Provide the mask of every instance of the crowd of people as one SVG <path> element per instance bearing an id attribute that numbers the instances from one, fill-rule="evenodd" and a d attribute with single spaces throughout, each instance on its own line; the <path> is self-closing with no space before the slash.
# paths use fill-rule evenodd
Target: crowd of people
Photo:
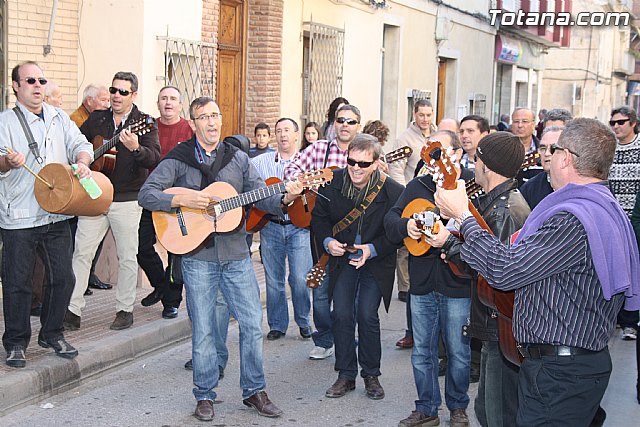
<path id="1" fill-rule="evenodd" d="M 379 311 L 381 303 L 388 312 L 396 282 L 398 298 L 406 303 L 406 332 L 395 345 L 410 350 L 417 397 L 414 410 L 398 426 L 439 426 L 442 400 L 438 377 L 445 375 L 444 399 L 451 427 L 469 426 L 469 383 L 479 381 L 474 415 L 482 426 L 602 425 L 607 413 L 599 406 L 613 368 L 607 346 L 619 324 L 622 339 L 638 341 L 640 209 L 640 153 L 636 110 L 626 106 L 613 109 L 608 126 L 590 118 L 575 118 L 564 109 L 542 110 L 537 124 L 534 111 L 520 106 L 493 126 L 481 115 L 442 119 L 436 127 L 433 106 L 427 99 L 414 102 L 412 123 L 395 139 L 380 119 L 363 124 L 360 109 L 341 96 L 330 104 L 325 123 L 299 123 L 285 116 L 272 125 L 260 122 L 254 128 L 254 147 L 234 138 L 224 138 L 220 108 L 212 97 L 194 98 L 184 119 L 181 90 L 167 85 L 157 93 L 158 118 L 140 135 L 131 127 L 148 116 L 135 105 L 139 81 L 133 72 L 116 72 L 108 88 L 92 84 L 84 90 L 82 103 L 70 117 L 61 108 L 60 92 L 36 62 L 17 64 L 11 76 L 17 106 L 0 114 L 0 231 L 4 242 L 2 280 L 6 365 L 25 368 L 35 305 L 41 324 L 37 343 L 70 360 L 79 354 L 63 331 L 81 329 L 85 298 L 92 290 L 111 288 L 94 275 L 95 264 L 106 230 L 112 229 L 119 262 L 113 331 L 132 327 L 139 265 L 154 289 L 140 303 L 146 307 L 162 302 L 162 318 L 176 319 L 184 291 L 192 332 L 192 357 L 184 366 L 193 371 L 194 416 L 200 421 L 213 421 L 216 389 L 227 365 L 226 333 L 231 315 L 239 324 L 242 402 L 264 417 L 279 417 L 283 413 L 266 393 L 260 292 L 251 258 L 252 236 L 242 223 L 231 231 L 205 234 L 197 248 L 169 253 L 166 264 L 155 250 L 154 212 L 174 215 L 184 237 L 196 228 L 184 223 L 188 211 L 206 212 L 215 224 L 220 211 L 214 188 L 237 194 L 262 194 L 241 207 L 264 215 L 259 241 L 266 286 L 267 342 L 285 338 L 290 324 L 286 285 L 290 288 L 294 322 L 302 339 L 314 342 L 308 358 L 321 361 L 335 356 L 336 381 L 327 385 L 326 398 L 342 398 L 355 389 L 360 376 L 367 396 L 374 401 L 385 398 Z M 40 207 L 34 192 L 35 173 L 50 163 L 75 164 L 78 178 L 92 177 L 90 166 L 103 155 L 94 142 L 115 137 L 114 165 L 107 173 L 114 190 L 108 212 L 92 216 L 50 213 Z M 309 191 L 302 177 L 324 168 L 334 168 L 329 184 Z M 299 226 L 297 204 L 314 200 L 308 227 Z M 405 160 L 387 161 L 385 154 L 408 147 L 413 150 Z M 318 286 L 309 289 L 307 272 L 323 269 Z M 262 191 L 273 181 L 284 181 L 283 192 Z M 38 262 L 43 267 L 39 286 L 36 276 Z"/>

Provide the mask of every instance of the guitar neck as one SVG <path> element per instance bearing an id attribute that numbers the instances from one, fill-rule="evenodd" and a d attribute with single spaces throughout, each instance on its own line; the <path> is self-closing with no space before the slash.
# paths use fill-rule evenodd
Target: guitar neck
<path id="1" fill-rule="evenodd" d="M 96 159 L 100 157 L 113 148 L 116 144 L 119 138 L 120 132 L 119 132 L 115 135 L 105 143 L 99 147 L 94 151 L 94 159 Z"/>
<path id="2" fill-rule="evenodd" d="M 285 192 L 285 182 L 281 182 L 276 184 L 271 185 L 240 194 L 236 196 L 221 200 L 217 203 L 220 208 L 220 212 L 224 212 L 228 211 L 257 202 L 276 194 Z M 217 204 L 214 201 L 210 206 Z"/>

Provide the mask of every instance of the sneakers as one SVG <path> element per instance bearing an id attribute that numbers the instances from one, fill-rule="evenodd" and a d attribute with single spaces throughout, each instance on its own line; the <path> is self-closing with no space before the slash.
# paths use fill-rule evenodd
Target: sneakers
<path id="1" fill-rule="evenodd" d="M 450 427 L 469 427 L 469 420 L 467 415 L 465 409 L 460 408 L 458 409 L 451 410 L 450 421 Z"/>
<path id="2" fill-rule="evenodd" d="M 41 347 L 46 348 L 52 348 L 58 356 L 68 359 L 73 359 L 78 355 L 78 351 L 71 345 L 61 336 L 57 338 L 53 339 L 45 339 L 39 335 L 38 339 L 38 343 Z"/>
<path id="3" fill-rule="evenodd" d="M 310 326 L 306 326 L 308 327 L 300 327 L 299 330 L 300 334 L 303 339 L 307 339 L 311 338 L 312 334 L 312 330 Z"/>
<path id="4" fill-rule="evenodd" d="M 419 411 L 413 411 L 410 416 L 403 420 L 399 422 L 398 427 L 412 427 L 433 426 L 437 426 L 441 423 L 438 416 L 429 416 Z"/>
<path id="5" fill-rule="evenodd" d="M 22 368 L 26 366 L 25 348 L 21 346 L 15 346 L 9 351 L 7 351 L 6 364 L 11 367 L 18 368 Z"/>
<path id="6" fill-rule="evenodd" d="M 624 329 L 623 327 L 622 338 L 624 340 L 636 340 L 637 338 L 637 330 L 631 327 L 625 327 Z"/>
<path id="7" fill-rule="evenodd" d="M 121 330 L 126 329 L 132 326 L 133 322 L 133 313 L 120 310 L 116 313 L 116 317 L 113 323 L 111 324 L 110 329 L 115 330 Z"/>
<path id="8" fill-rule="evenodd" d="M 63 324 L 64 329 L 68 331 L 74 331 L 80 329 L 81 321 L 81 317 L 75 314 L 69 310 L 67 310 L 64 317 Z"/>
<path id="9" fill-rule="evenodd" d="M 329 348 L 325 348 L 317 346 L 315 346 L 313 350 L 310 352 L 309 357 L 310 359 L 319 360 L 325 359 L 333 355 L 334 353 L 334 345 Z"/>

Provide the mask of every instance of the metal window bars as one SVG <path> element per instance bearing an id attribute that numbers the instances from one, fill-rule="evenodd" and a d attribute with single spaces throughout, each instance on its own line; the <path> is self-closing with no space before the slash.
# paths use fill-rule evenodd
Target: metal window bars
<path id="1" fill-rule="evenodd" d="M 173 85 L 181 90 L 183 97 L 183 116 L 188 118 L 188 109 L 191 101 L 200 96 L 210 96 L 215 97 L 215 52 L 216 45 L 212 43 L 161 36 L 157 36 L 157 40 L 165 41 L 165 53 L 164 80 L 166 85 Z"/>

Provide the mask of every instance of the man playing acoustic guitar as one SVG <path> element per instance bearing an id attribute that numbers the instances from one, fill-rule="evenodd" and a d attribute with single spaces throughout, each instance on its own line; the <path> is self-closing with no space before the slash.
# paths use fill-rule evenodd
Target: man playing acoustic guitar
<path id="1" fill-rule="evenodd" d="M 486 136 L 478 143 L 474 159 L 475 165 L 475 180 L 486 193 L 477 200 L 478 210 L 491 230 L 503 243 L 508 244 L 512 234 L 521 228 L 530 210 L 521 193 L 517 191 L 517 182 L 515 178 L 523 162 L 525 153 L 519 138 L 508 132 L 496 132 Z M 504 358 L 499 346 L 499 329 L 498 320 L 501 315 L 496 309 L 485 306 L 479 297 L 477 277 L 464 262 L 460 267 L 475 276 L 471 288 L 472 299 L 470 324 L 467 329 L 468 335 L 482 341 L 482 348 L 480 370 L 480 381 L 474 407 L 476 415 L 481 425 L 491 427 L 512 426 L 516 425 L 518 367 Z M 443 232 L 430 242 L 435 247 L 442 247 L 442 252 L 450 262 L 460 263 L 460 240 L 450 233 Z M 500 318 L 507 333 L 511 335 L 511 321 Z M 514 340 L 513 352 L 517 353 Z"/>
<path id="2" fill-rule="evenodd" d="M 262 357 L 263 338 L 261 329 L 262 313 L 259 288 L 246 242 L 245 226 L 243 222 L 241 227 L 232 227 L 224 233 L 206 233 L 212 235 L 191 251 L 174 248 L 173 253 L 186 253 L 182 258 L 183 277 L 192 325 L 193 392 L 197 402 L 194 416 L 203 421 L 211 421 L 214 416 L 213 404 L 219 379 L 219 371 L 215 344 L 216 322 L 216 300 L 218 289 L 222 290 L 230 312 L 238 321 L 240 333 L 240 358 L 241 362 L 240 383 L 242 390 L 243 404 L 255 408 L 261 416 L 278 417 L 283 413 L 267 396 Z M 150 176 L 141 189 L 139 199 L 141 205 L 150 211 L 174 212 L 189 209 L 211 215 L 211 223 L 222 222 L 230 211 L 224 212 L 218 217 L 212 206 L 213 196 L 204 190 L 209 187 L 221 185 L 238 193 L 265 189 L 265 184 L 245 153 L 227 143 L 219 143 L 222 120 L 219 107 L 211 97 L 199 97 L 192 102 L 190 108 L 191 123 L 195 134 L 191 140 L 181 143 L 167 155 Z M 283 196 L 275 193 L 256 204 L 259 209 L 275 214 L 295 198 L 291 193 L 299 194 L 303 188 L 299 182 L 291 181 L 286 184 L 287 193 Z M 186 222 L 182 226 L 182 237 L 197 233 L 196 226 Z M 164 244 L 159 225 L 155 223 L 159 239 Z M 177 222 L 187 220 L 176 216 L 169 220 Z"/>

